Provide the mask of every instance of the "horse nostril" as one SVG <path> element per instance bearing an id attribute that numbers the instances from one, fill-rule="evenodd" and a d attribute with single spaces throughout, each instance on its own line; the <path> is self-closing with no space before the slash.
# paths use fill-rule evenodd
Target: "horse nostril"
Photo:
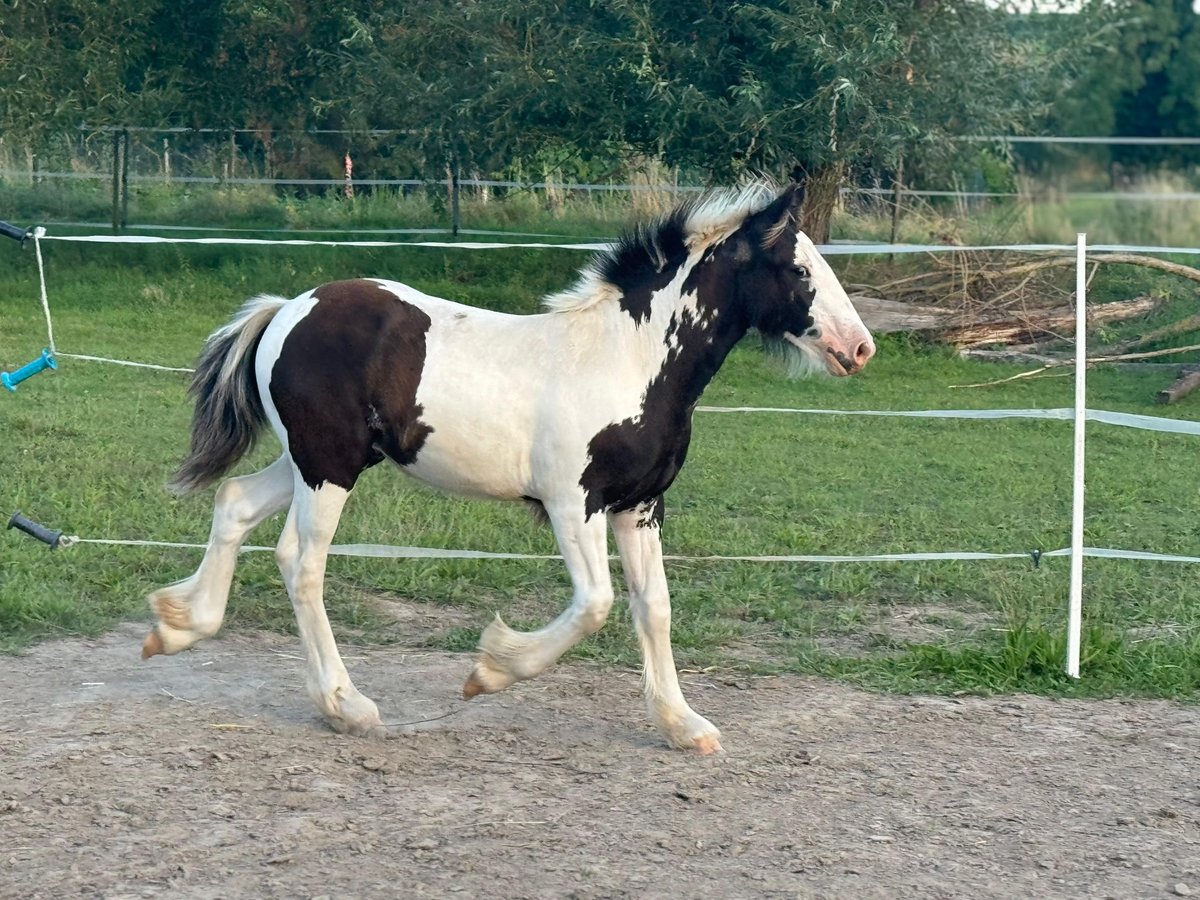
<path id="1" fill-rule="evenodd" d="M 862 368 L 871 359 L 874 354 L 876 349 L 872 341 L 867 340 L 860 343 L 855 350 L 854 361 L 856 368 Z"/>

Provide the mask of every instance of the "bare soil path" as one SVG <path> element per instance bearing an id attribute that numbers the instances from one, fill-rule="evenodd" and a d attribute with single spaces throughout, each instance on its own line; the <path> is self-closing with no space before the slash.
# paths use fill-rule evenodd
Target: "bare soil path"
<path id="1" fill-rule="evenodd" d="M 684 686 L 695 707 L 723 727 L 726 755 L 707 760 L 666 750 L 648 725 L 634 673 L 569 664 L 502 694 L 465 704 L 456 698 L 470 660 L 450 654 L 343 648 L 356 681 L 394 723 L 450 714 L 383 743 L 346 738 L 325 730 L 304 694 L 297 642 L 282 636 L 223 637 L 177 657 L 138 661 L 144 626 L 131 624 L 97 641 L 57 641 L 0 661 L 0 892 L 5 897 L 560 897 L 1162 897 L 1200 895 L 1200 708 L 1163 702 L 1060 702 L 1031 697 L 957 699 L 877 696 L 823 680 L 692 673 Z"/>

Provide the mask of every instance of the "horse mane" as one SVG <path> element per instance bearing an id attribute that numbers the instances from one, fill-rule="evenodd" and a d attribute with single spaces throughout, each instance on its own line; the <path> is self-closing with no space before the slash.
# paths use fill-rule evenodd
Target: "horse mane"
<path id="1" fill-rule="evenodd" d="M 610 248 L 600 252 L 582 268 L 577 282 L 566 290 L 546 296 L 542 302 L 550 312 L 565 312 L 585 309 L 607 300 L 617 300 L 630 288 L 673 265 L 681 265 L 689 254 L 700 250 L 731 234 L 750 216 L 762 210 L 777 197 L 779 189 L 770 179 L 758 178 L 739 187 L 711 190 L 683 200 L 662 216 L 627 229 Z"/>

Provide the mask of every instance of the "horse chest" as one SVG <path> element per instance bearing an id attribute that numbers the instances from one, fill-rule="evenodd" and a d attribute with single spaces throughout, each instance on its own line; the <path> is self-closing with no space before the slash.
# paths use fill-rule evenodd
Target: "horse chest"
<path id="1" fill-rule="evenodd" d="M 585 508 L 588 516 L 601 511 L 619 511 L 632 508 L 645 501 L 659 496 L 671 485 L 685 460 L 690 441 L 691 425 L 689 416 L 675 420 L 665 419 L 626 420 L 606 426 L 591 439 L 588 446 L 588 462 L 579 482 L 585 493 Z"/>

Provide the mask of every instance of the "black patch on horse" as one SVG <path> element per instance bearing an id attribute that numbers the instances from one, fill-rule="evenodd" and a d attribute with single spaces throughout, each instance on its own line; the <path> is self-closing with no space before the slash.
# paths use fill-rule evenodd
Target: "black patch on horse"
<path id="1" fill-rule="evenodd" d="M 800 335 L 813 323 L 809 313 L 814 294 L 807 278 L 794 267 L 796 240 L 793 230 L 775 228 L 794 212 L 798 191 L 789 188 L 767 208 L 747 219 L 733 235 L 708 249 L 683 281 L 681 295 L 696 294 L 696 313 L 686 308 L 677 309 L 663 334 L 668 353 L 658 373 L 648 384 L 639 414 L 601 429 L 588 443 L 589 460 L 579 482 L 585 493 L 585 512 L 588 518 L 597 512 L 630 510 L 665 493 L 684 464 L 690 441 L 692 413 L 703 392 L 734 345 L 754 326 L 767 335 L 781 336 L 784 331 Z"/>
<path id="2" fill-rule="evenodd" d="M 323 285 L 314 292 L 317 303 L 286 337 L 272 371 L 269 389 L 289 439 L 289 451 L 305 483 L 315 489 L 327 482 L 351 490 L 362 471 L 388 457 L 402 466 L 413 464 L 432 428 L 420 420 L 424 409 L 415 399 L 426 357 L 426 336 L 432 322 L 426 313 L 368 280 L 348 280 Z"/>
<path id="3" fill-rule="evenodd" d="M 592 264 L 593 271 L 606 282 L 617 288 L 621 294 L 619 305 L 639 324 L 650 320 L 653 294 L 667 286 L 687 257 L 685 224 L 695 206 L 694 202 L 685 202 L 674 209 L 664 218 L 654 223 L 640 226 L 622 235 L 613 248 L 597 256 Z"/>
<path id="4" fill-rule="evenodd" d="M 684 463 L 690 442 L 692 409 L 735 342 L 745 333 L 747 327 L 716 308 L 732 296 L 726 291 L 724 297 L 712 282 L 720 277 L 721 262 L 709 252 L 689 275 L 688 282 L 697 293 L 697 316 L 689 308 L 676 311 L 665 332 L 664 340 L 670 349 L 660 369 L 648 385 L 639 415 L 604 427 L 588 442 L 589 461 L 579 481 L 585 492 L 585 512 L 588 517 L 603 510 L 625 511 L 661 495 L 673 482 Z"/>

